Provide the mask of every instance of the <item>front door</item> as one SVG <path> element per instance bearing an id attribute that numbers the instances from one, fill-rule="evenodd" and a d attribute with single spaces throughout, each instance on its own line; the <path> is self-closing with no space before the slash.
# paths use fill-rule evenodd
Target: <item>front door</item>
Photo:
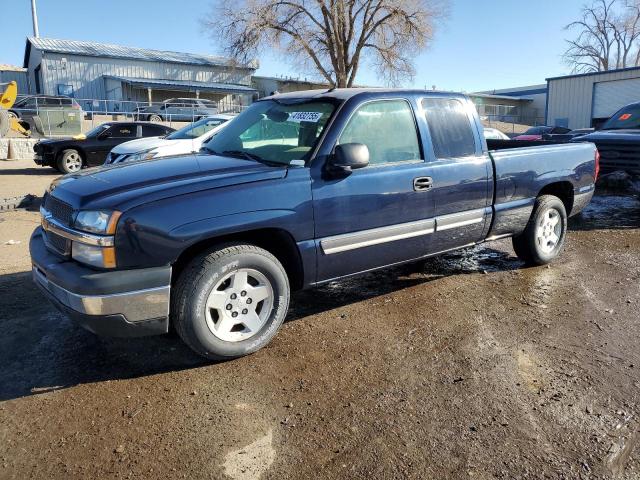
<path id="1" fill-rule="evenodd" d="M 101 165 L 105 162 L 107 154 L 116 146 L 124 142 L 137 138 L 137 130 L 138 126 L 135 124 L 118 124 L 110 127 L 96 140 L 92 140 L 92 146 L 88 149 L 87 162 L 88 166 L 96 166 Z"/>
<path id="2" fill-rule="evenodd" d="M 342 177 L 332 177 L 320 168 L 312 168 L 312 188 L 318 258 L 318 282 L 419 257 L 428 253 L 430 238 L 434 225 L 434 211 L 433 198 L 428 187 L 428 173 L 412 106 L 408 100 L 395 98 L 363 102 L 348 119 L 343 120 L 344 125 L 335 143 L 360 143 L 369 147 L 370 165 Z"/>
<path id="3" fill-rule="evenodd" d="M 432 178 L 432 194 L 435 202 L 436 230 L 433 236 L 433 251 L 437 252 L 472 244 L 483 239 L 491 217 L 492 183 L 492 169 L 491 160 L 484 150 L 475 125 L 473 106 L 470 102 L 457 98 L 433 96 L 422 100 L 423 114 L 427 121 L 434 157 L 429 164 L 429 174 Z"/>

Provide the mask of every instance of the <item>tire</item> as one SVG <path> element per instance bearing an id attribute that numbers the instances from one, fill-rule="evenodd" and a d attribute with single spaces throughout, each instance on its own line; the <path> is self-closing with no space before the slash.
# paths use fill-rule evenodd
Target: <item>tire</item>
<path id="1" fill-rule="evenodd" d="M 81 155 L 77 150 L 73 149 L 67 149 L 62 152 L 58 157 L 57 164 L 57 169 L 64 174 L 73 173 L 80 171 L 84 164 L 83 159 Z"/>
<path id="2" fill-rule="evenodd" d="M 555 259 L 563 249 L 566 238 L 567 226 L 567 214 L 564 204 L 559 198 L 552 195 L 543 195 L 537 198 L 532 215 L 525 229 L 520 235 L 513 237 L 512 242 L 516 255 L 528 265 L 546 265 Z"/>
<path id="3" fill-rule="evenodd" d="M 17 120 L 19 118 L 17 114 L 16 113 L 12 111 L 8 111 L 8 115 L 9 119 L 13 119 Z"/>
<path id="4" fill-rule="evenodd" d="M 152 122 L 156 122 L 157 123 L 162 122 L 162 118 L 161 116 L 156 114 L 151 114 L 153 115 L 149 115 L 148 120 Z"/>
<path id="5" fill-rule="evenodd" d="M 179 336 L 190 348 L 203 357 L 214 360 L 237 358 L 255 352 L 269 343 L 283 322 L 288 310 L 290 291 L 287 275 L 281 263 L 269 252 L 253 245 L 241 244 L 231 244 L 217 247 L 194 258 L 186 267 L 177 280 L 174 295 L 172 293 L 171 319 Z"/>

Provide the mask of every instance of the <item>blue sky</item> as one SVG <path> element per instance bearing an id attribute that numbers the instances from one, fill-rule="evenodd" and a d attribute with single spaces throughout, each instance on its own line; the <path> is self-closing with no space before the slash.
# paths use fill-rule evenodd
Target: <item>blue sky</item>
<path id="1" fill-rule="evenodd" d="M 570 73 L 560 59 L 568 33 L 562 27 L 579 16 L 580 7 L 586 0 L 539 0 L 532 2 L 509 0 L 451 0 L 451 15 L 439 31 L 431 47 L 416 59 L 417 77 L 409 86 L 465 91 L 473 91 L 540 83 L 547 77 Z M 219 53 L 218 48 L 202 29 L 199 19 L 209 14 L 211 1 L 141 0 L 38 0 L 40 35 L 44 37 L 96 41 L 151 48 L 200 53 Z M 32 33 L 29 0 L 3 0 L 4 11 L 11 6 L 0 30 L 0 62 L 21 65 L 24 51 L 24 38 Z M 276 75 L 311 76 L 309 72 L 297 73 L 280 58 L 267 55 L 260 58 L 261 67 L 258 73 L 262 75 Z M 365 66 L 358 77 L 358 84 L 381 85 L 375 73 Z"/>

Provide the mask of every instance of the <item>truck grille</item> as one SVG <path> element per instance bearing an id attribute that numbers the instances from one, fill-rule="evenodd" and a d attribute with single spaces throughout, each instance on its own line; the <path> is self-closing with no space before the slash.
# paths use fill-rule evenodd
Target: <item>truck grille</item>
<path id="1" fill-rule="evenodd" d="M 602 169 L 607 171 L 618 170 L 624 170 L 630 172 L 640 172 L 640 144 L 633 144 L 601 142 L 595 142 L 601 157 L 600 164 Z"/>
<path id="2" fill-rule="evenodd" d="M 73 207 L 70 205 L 58 199 L 47 193 L 44 198 L 43 203 L 44 209 L 50 213 L 54 219 L 68 226 L 71 226 L 73 214 Z"/>
<path id="3" fill-rule="evenodd" d="M 50 250 L 63 256 L 67 256 L 70 254 L 71 246 L 71 241 L 52 232 L 46 230 L 45 235 L 45 244 L 48 248 Z"/>

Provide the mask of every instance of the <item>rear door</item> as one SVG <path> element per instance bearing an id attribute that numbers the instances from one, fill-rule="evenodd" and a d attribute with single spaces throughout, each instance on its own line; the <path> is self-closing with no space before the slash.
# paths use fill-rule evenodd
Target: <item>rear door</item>
<path id="1" fill-rule="evenodd" d="M 360 143 L 368 146 L 371 164 L 344 177 L 331 177 L 322 168 L 323 162 L 315 163 L 312 169 L 312 188 L 318 257 L 318 281 L 323 281 L 423 256 L 429 251 L 430 234 L 433 230 L 433 197 L 428 188 L 415 188 L 415 181 L 429 176 L 421 145 L 421 136 L 418 129 L 419 119 L 415 117 L 410 98 L 377 98 L 358 104 L 354 109 L 345 106 L 342 111 L 353 111 L 351 115 L 336 120 L 322 146 L 322 151 L 318 158 L 325 162 L 338 143 Z M 348 101 L 357 103 L 357 96 Z"/>
<path id="2" fill-rule="evenodd" d="M 436 230 L 433 236 L 433 252 L 442 251 L 467 245 L 482 240 L 491 218 L 491 203 L 493 192 L 493 172 L 490 158 L 484 147 L 476 125 L 476 113 L 472 104 L 465 99 L 440 96 L 423 98 L 421 104 L 426 121 L 433 151 L 433 157 L 429 163 L 429 174 L 432 178 L 432 194 L 435 202 Z"/>

